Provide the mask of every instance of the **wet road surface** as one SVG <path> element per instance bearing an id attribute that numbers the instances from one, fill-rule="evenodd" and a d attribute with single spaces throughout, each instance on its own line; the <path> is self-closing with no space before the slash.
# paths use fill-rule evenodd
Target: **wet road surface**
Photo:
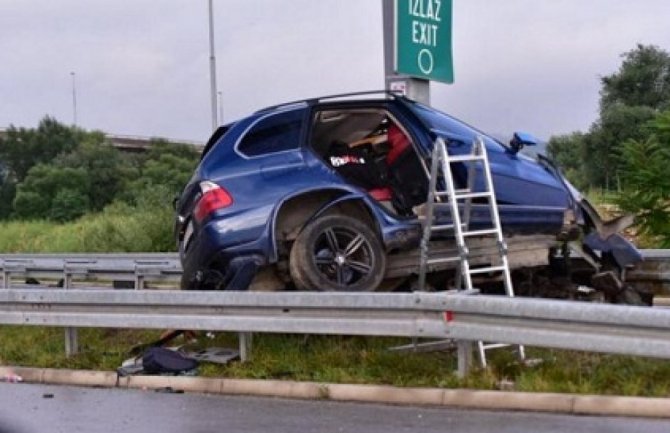
<path id="1" fill-rule="evenodd" d="M 575 416 L 514 412 L 496 412 L 423 407 L 392 406 L 375 404 L 347 403 L 191 394 L 171 394 L 152 391 L 84 388 L 23 384 L 0 383 L 0 433 L 75 432 L 98 433 L 116 432 L 179 433 L 239 432 L 250 433 L 262 432 L 295 433 L 311 432 L 392 433 L 396 432 L 503 433 L 531 432 L 535 433 L 566 432 L 612 433 L 623 432 L 665 433 L 670 431 L 670 420 Z"/>

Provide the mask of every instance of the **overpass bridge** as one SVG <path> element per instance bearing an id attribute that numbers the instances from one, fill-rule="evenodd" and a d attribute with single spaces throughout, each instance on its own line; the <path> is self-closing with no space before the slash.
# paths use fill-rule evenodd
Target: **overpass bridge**
<path id="1" fill-rule="evenodd" d="M 114 147 L 122 151 L 129 152 L 142 152 L 148 150 L 151 146 L 151 140 L 161 139 L 169 143 L 190 145 L 194 147 L 199 153 L 204 149 L 205 143 L 201 142 L 186 140 L 177 140 L 161 137 L 150 137 L 126 135 L 110 134 L 105 134 L 106 137 Z"/>

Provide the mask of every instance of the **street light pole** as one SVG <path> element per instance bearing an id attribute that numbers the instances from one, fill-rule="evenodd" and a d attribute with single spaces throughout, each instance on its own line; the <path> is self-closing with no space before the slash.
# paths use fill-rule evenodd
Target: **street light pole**
<path id="1" fill-rule="evenodd" d="M 216 62 L 214 44 L 214 32 L 213 9 L 213 0 L 209 0 L 209 31 L 210 53 L 210 76 L 211 98 L 212 122 L 212 130 L 215 131 L 218 125 L 217 118 L 217 95 L 216 72 Z"/>
<path id="2" fill-rule="evenodd" d="M 218 91 L 218 95 L 219 99 L 218 98 L 219 110 L 219 124 L 223 125 L 224 123 L 224 114 L 222 94 L 222 91 Z"/>
<path id="3" fill-rule="evenodd" d="M 73 114 L 73 126 L 77 126 L 77 114 L 76 93 L 76 83 L 75 72 L 70 72 L 70 73 L 72 80 L 72 92 Z"/>

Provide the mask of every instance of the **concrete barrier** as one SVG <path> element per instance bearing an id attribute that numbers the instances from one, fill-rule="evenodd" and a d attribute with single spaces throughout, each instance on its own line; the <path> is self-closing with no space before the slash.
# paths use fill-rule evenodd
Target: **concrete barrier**
<path id="1" fill-rule="evenodd" d="M 20 376 L 26 383 L 126 388 L 133 389 L 157 389 L 169 387 L 173 389 L 196 393 L 263 396 L 300 399 L 361 402 L 406 405 L 439 406 L 489 410 L 527 411 L 587 415 L 670 418 L 670 399 L 637 397 L 497 391 L 483 390 L 429 388 L 406 388 L 383 385 L 338 384 L 271 380 L 210 378 L 179 376 L 149 376 L 141 375 L 118 378 L 115 372 L 17 367 L 0 367 L 0 377 Z"/>

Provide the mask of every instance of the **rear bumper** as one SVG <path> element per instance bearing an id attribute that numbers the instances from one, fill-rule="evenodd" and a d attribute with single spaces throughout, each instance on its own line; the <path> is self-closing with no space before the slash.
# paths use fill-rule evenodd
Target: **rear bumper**
<path id="1" fill-rule="evenodd" d="M 248 286 L 259 267 L 267 264 L 267 244 L 260 238 L 247 242 L 241 243 L 239 241 L 232 243 L 230 236 L 226 236 L 219 223 L 213 221 L 204 225 L 189 241 L 187 246 L 183 242 L 179 242 L 179 252 L 183 270 L 181 288 L 185 290 L 205 290 L 209 289 L 230 290 L 245 290 Z"/>

